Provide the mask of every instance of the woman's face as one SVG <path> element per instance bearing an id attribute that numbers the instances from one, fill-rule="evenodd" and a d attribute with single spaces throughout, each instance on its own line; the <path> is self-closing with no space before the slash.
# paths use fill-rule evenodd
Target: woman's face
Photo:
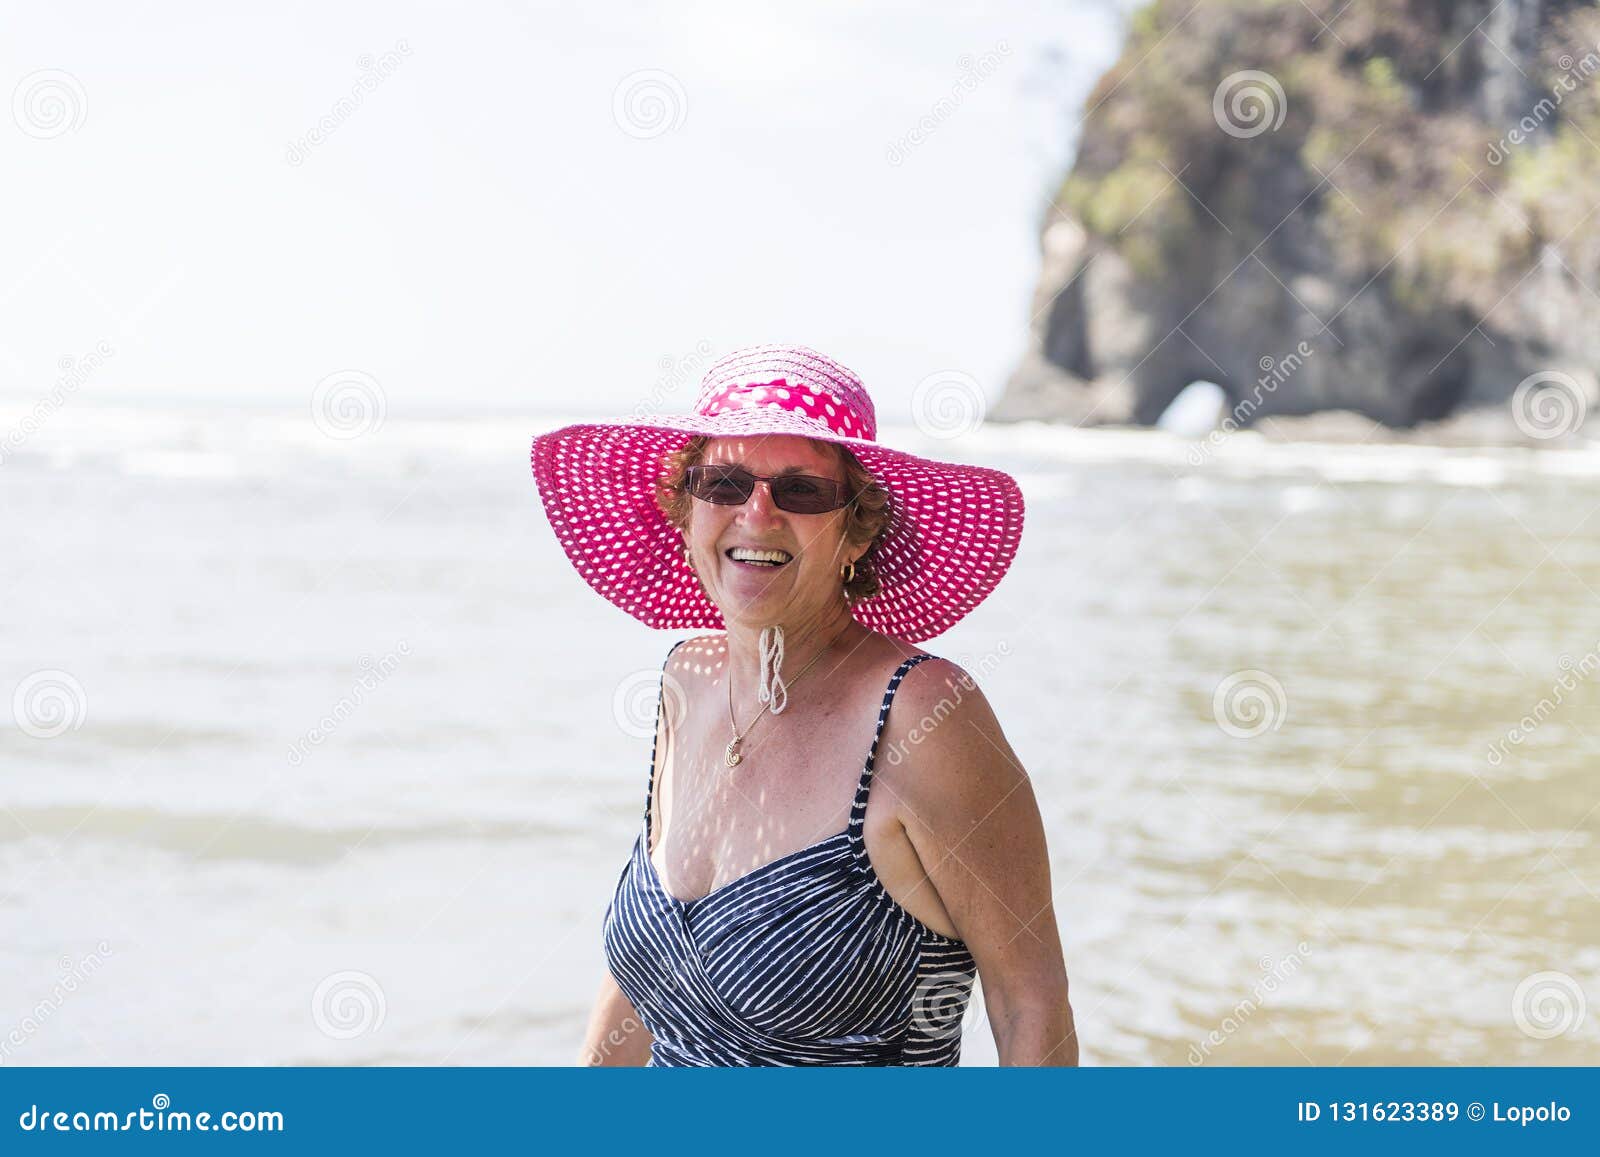
<path id="1" fill-rule="evenodd" d="M 863 553 L 862 548 L 845 543 L 846 508 L 822 514 L 795 514 L 776 507 L 767 482 L 757 482 L 749 499 L 739 507 L 692 500 L 686 539 L 691 559 L 709 595 L 728 621 L 755 627 L 800 621 L 826 610 L 831 602 L 843 602 L 842 567 Z M 799 436 L 765 435 L 756 437 L 712 439 L 700 463 L 736 465 L 762 477 L 791 472 L 822 477 L 846 483 L 845 467 L 833 447 Z M 735 560 L 730 553 L 740 547 L 784 552 L 788 560 L 775 567 Z"/>

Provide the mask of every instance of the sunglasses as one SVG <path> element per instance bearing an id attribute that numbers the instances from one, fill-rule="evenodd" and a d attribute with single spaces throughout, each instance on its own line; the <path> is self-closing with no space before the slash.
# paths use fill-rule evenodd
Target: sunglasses
<path id="1" fill-rule="evenodd" d="M 802 474 L 786 474 L 775 476 L 757 476 L 737 466 L 721 465 L 690 466 L 685 473 L 687 490 L 693 497 L 712 504 L 738 506 L 749 500 L 758 481 L 767 481 L 774 504 L 780 509 L 791 513 L 808 514 L 826 513 L 844 507 L 850 500 L 846 485 L 827 478 Z"/>

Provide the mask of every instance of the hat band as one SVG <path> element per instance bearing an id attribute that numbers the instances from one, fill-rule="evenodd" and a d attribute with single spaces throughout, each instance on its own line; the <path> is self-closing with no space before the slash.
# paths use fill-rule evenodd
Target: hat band
<path id="1" fill-rule="evenodd" d="M 761 408 L 774 408 L 792 412 L 825 425 L 831 432 L 842 437 L 875 439 L 875 427 L 865 423 L 855 411 L 830 395 L 819 392 L 804 384 L 780 377 L 767 382 L 746 382 L 728 386 L 712 396 L 701 406 L 701 413 L 709 416 L 728 411 Z"/>

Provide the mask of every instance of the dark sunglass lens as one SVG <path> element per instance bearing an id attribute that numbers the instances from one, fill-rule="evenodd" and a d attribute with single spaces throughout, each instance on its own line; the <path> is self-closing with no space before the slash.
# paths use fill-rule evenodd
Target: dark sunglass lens
<path id="1" fill-rule="evenodd" d="M 715 467 L 697 467 L 690 471 L 690 489 L 694 496 L 711 503 L 735 505 L 743 503 L 750 497 L 752 480 L 747 473 L 737 470 L 727 470 Z"/>
<path id="2" fill-rule="evenodd" d="M 796 513 L 824 513 L 839 507 L 838 485 L 831 480 L 801 475 L 796 475 L 779 479 L 773 485 L 774 502 L 781 508 Z"/>

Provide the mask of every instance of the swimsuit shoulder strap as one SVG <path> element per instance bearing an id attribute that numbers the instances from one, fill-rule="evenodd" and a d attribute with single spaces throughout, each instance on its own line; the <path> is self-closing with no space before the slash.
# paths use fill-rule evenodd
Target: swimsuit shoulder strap
<path id="1" fill-rule="evenodd" d="M 859 861 L 865 854 L 864 825 L 871 783 L 880 741 L 897 689 L 907 673 L 916 665 L 935 656 L 925 653 L 919 653 L 904 660 L 897 668 L 890 679 L 882 700 L 871 745 L 858 786 L 849 822 L 852 845 Z M 900 760 L 891 753 L 891 761 L 896 763 Z"/>
<path id="2" fill-rule="evenodd" d="M 648 853 L 650 841 L 650 817 L 656 773 L 663 707 L 669 691 L 673 693 L 680 708 L 682 704 L 681 693 L 673 689 L 673 681 L 667 670 L 672 654 L 689 639 L 683 639 L 673 645 L 663 662 L 657 701 L 654 736 L 651 755 L 643 820 L 645 847 Z"/>

